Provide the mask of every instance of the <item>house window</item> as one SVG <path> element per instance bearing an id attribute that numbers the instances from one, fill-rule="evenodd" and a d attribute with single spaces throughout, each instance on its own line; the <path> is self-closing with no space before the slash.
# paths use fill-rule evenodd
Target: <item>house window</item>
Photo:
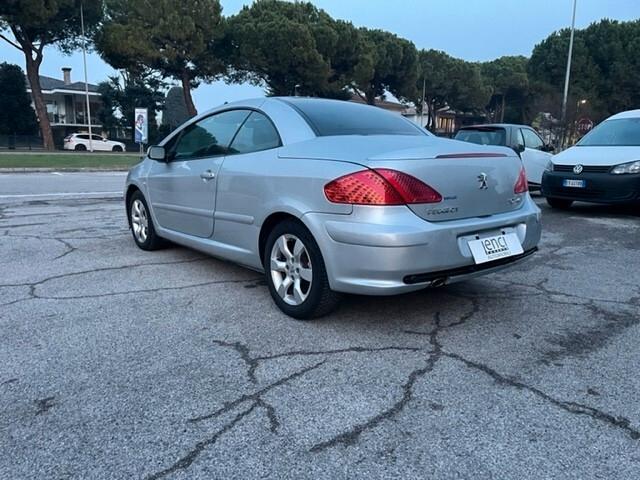
<path id="1" fill-rule="evenodd" d="M 49 119 L 49 121 L 53 123 L 57 123 L 59 122 L 58 113 L 58 107 L 56 102 L 54 101 L 47 101 L 46 104 L 47 115 Z"/>

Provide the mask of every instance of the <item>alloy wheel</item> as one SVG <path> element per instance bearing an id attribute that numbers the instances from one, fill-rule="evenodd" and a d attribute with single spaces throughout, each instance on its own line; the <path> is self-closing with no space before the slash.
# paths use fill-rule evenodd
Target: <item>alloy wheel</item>
<path id="1" fill-rule="evenodd" d="M 302 304 L 307 298 L 311 290 L 312 277 L 312 267 L 310 257 L 306 247 L 299 238 L 291 234 L 282 234 L 273 245 L 270 257 L 270 270 L 275 290 L 283 301 L 290 305 L 296 306 Z"/>
<path id="2" fill-rule="evenodd" d="M 136 239 L 139 243 L 145 243 L 148 237 L 148 232 L 149 224 L 147 212 L 145 206 L 140 199 L 136 199 L 132 202 L 131 209 L 131 220 L 133 232 Z"/>

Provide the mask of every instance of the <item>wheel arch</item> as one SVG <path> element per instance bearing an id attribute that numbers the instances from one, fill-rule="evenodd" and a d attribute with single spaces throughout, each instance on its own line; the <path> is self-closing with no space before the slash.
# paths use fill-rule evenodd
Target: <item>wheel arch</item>
<path id="1" fill-rule="evenodd" d="M 298 216 L 292 214 L 284 211 L 279 211 L 271 214 L 264 220 L 260 229 L 258 241 L 258 250 L 261 266 L 264 262 L 264 249 L 270 233 L 276 225 L 286 220 L 293 220 L 307 228 Z"/>
<path id="2" fill-rule="evenodd" d="M 129 207 L 132 195 L 137 191 L 141 191 L 141 190 L 138 186 L 134 184 L 130 184 L 127 188 L 125 194 L 125 208 L 126 216 L 129 228 L 131 228 L 131 221 L 129 213 Z"/>

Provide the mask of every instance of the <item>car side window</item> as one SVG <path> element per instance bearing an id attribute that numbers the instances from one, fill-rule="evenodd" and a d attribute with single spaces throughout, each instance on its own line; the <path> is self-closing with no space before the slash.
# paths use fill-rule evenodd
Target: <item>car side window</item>
<path id="1" fill-rule="evenodd" d="M 271 121 L 263 114 L 254 111 L 250 115 L 240 129 L 229 148 L 229 154 L 237 154 L 248 153 L 266 150 L 279 147 L 281 143 L 279 135 Z"/>
<path id="2" fill-rule="evenodd" d="M 231 110 L 212 115 L 186 127 L 179 137 L 170 153 L 172 160 L 179 161 L 203 157 L 225 155 L 228 150 L 229 144 L 241 125 L 251 112 L 247 110 Z"/>
<path id="3" fill-rule="evenodd" d="M 79 134 L 81 135 L 77 135 L 76 138 L 79 139 L 84 140 L 88 140 L 89 138 L 89 136 L 87 135 Z"/>
<path id="4" fill-rule="evenodd" d="M 98 135 L 92 135 L 92 140 L 95 141 L 103 141 L 104 139 L 104 138 Z"/>
<path id="5" fill-rule="evenodd" d="M 522 133 L 524 137 L 524 144 L 527 148 L 536 149 L 541 149 L 544 145 L 544 143 L 540 137 L 533 131 L 529 129 L 521 129 Z"/>

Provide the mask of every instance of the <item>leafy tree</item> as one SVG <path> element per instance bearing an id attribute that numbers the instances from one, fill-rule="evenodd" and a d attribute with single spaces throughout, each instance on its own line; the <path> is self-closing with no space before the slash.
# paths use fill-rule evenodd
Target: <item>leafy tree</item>
<path id="1" fill-rule="evenodd" d="M 51 128 L 39 80 L 39 71 L 43 58 L 44 47 L 51 45 L 59 47 L 63 52 L 69 52 L 76 48 L 81 41 L 80 8 L 83 0 L 3 0 L 0 4 L 0 37 L 10 45 L 22 51 L 25 57 L 26 71 L 45 148 L 53 150 L 54 146 Z M 102 17 L 102 2 L 97 0 L 90 2 L 84 2 L 84 12 L 85 28 L 90 35 Z"/>
<path id="2" fill-rule="evenodd" d="M 265 84 L 269 95 L 292 95 L 296 93 L 311 95 L 327 87 L 327 81 L 330 67 L 316 47 L 314 31 L 328 30 L 329 17 L 309 3 L 292 3 L 273 0 L 262 0 L 242 8 L 240 12 L 228 20 L 228 38 L 231 45 L 231 63 L 234 69 L 231 79 L 235 81 L 247 80 L 255 84 Z"/>
<path id="3" fill-rule="evenodd" d="M 109 77 L 109 80 L 98 85 L 98 90 L 102 96 L 102 107 L 97 115 L 105 129 L 122 128 L 131 130 L 131 141 L 133 138 L 135 108 L 148 108 L 148 131 L 150 144 L 158 140 L 158 127 L 156 119 L 157 113 L 163 109 L 164 103 L 163 84 L 161 80 L 147 72 L 141 74 L 122 71 L 120 77 L 116 76 Z"/>
<path id="4" fill-rule="evenodd" d="M 96 45 L 103 58 L 114 67 L 134 72 L 143 70 L 148 67 L 158 71 L 163 76 L 175 79 L 182 84 L 185 103 L 190 116 L 198 114 L 190 92 L 202 81 L 209 81 L 222 75 L 226 68 L 222 56 L 224 29 L 220 3 L 216 0 L 156 0 L 152 4 L 147 0 L 105 0 L 107 10 L 106 19 L 96 37 Z"/>
<path id="5" fill-rule="evenodd" d="M 38 130 L 35 114 L 31 105 L 31 101 L 26 89 L 25 78 L 21 68 L 19 66 L 6 63 L 0 64 L 0 133 L 5 134 L 15 134 L 26 135 L 33 134 Z"/>
<path id="6" fill-rule="evenodd" d="M 640 60 L 638 56 L 640 45 L 640 20 L 629 22 L 620 22 L 609 20 L 603 20 L 581 30 L 576 30 L 575 34 L 571 76 L 569 106 L 567 113 L 569 120 L 576 114 L 576 100 L 584 98 L 596 121 L 623 110 L 636 107 L 640 104 Z M 530 79 L 549 86 L 557 96 L 561 97 L 564 84 L 566 61 L 570 33 L 568 28 L 552 34 L 535 47 L 528 65 Z M 560 117 L 560 101 L 553 112 L 556 117 Z"/>
<path id="7" fill-rule="evenodd" d="M 488 107 L 489 112 L 495 121 L 515 123 L 521 123 L 526 121 L 526 110 L 529 97 L 529 81 L 527 71 L 528 58 L 522 56 L 504 56 L 492 61 L 481 63 L 481 71 L 487 85 L 491 88 L 492 94 Z"/>
<path id="8" fill-rule="evenodd" d="M 414 102 L 421 110 L 423 81 L 425 88 L 425 105 L 427 116 L 427 127 L 431 130 L 435 129 L 436 114 L 438 110 L 446 106 L 463 111 L 478 111 L 484 109 L 490 97 L 490 90 L 485 83 L 479 65 L 451 57 L 444 52 L 435 50 L 421 50 L 418 55 L 418 75 L 414 98 Z"/>
<path id="9" fill-rule="evenodd" d="M 234 69 L 229 77 L 230 81 L 248 81 L 257 85 L 265 85 L 269 95 L 291 95 L 296 94 L 340 98 L 350 98 L 349 87 L 368 70 L 365 45 L 359 31 L 348 22 L 334 20 L 325 12 L 308 3 L 273 0 L 258 0 L 250 6 L 245 6 L 239 13 L 228 20 L 228 38 L 231 64 Z"/>
<path id="10" fill-rule="evenodd" d="M 399 99 L 404 100 L 415 98 L 418 58 L 417 52 L 414 44 L 391 33 L 380 30 L 370 30 L 362 28 L 361 31 L 367 46 L 367 55 L 371 59 L 372 67 L 364 78 L 358 78 L 355 82 L 356 91 L 361 93 L 368 104 L 375 104 L 375 99 L 384 95 L 386 90 Z"/>
<path id="11" fill-rule="evenodd" d="M 364 83 L 373 76 L 374 62 L 374 57 L 362 31 L 348 22 L 337 20 L 332 23 L 333 35 L 324 38 L 331 38 L 332 42 L 324 46 L 321 50 L 322 54 L 330 63 L 330 73 L 328 81 L 329 90 L 320 92 L 320 96 L 334 98 L 349 99 L 359 83 Z"/>
<path id="12" fill-rule="evenodd" d="M 190 117 L 184 100 L 183 92 L 181 87 L 174 86 L 168 90 L 165 100 L 162 119 L 162 125 L 168 127 L 168 132 L 172 131 L 183 123 Z"/>

